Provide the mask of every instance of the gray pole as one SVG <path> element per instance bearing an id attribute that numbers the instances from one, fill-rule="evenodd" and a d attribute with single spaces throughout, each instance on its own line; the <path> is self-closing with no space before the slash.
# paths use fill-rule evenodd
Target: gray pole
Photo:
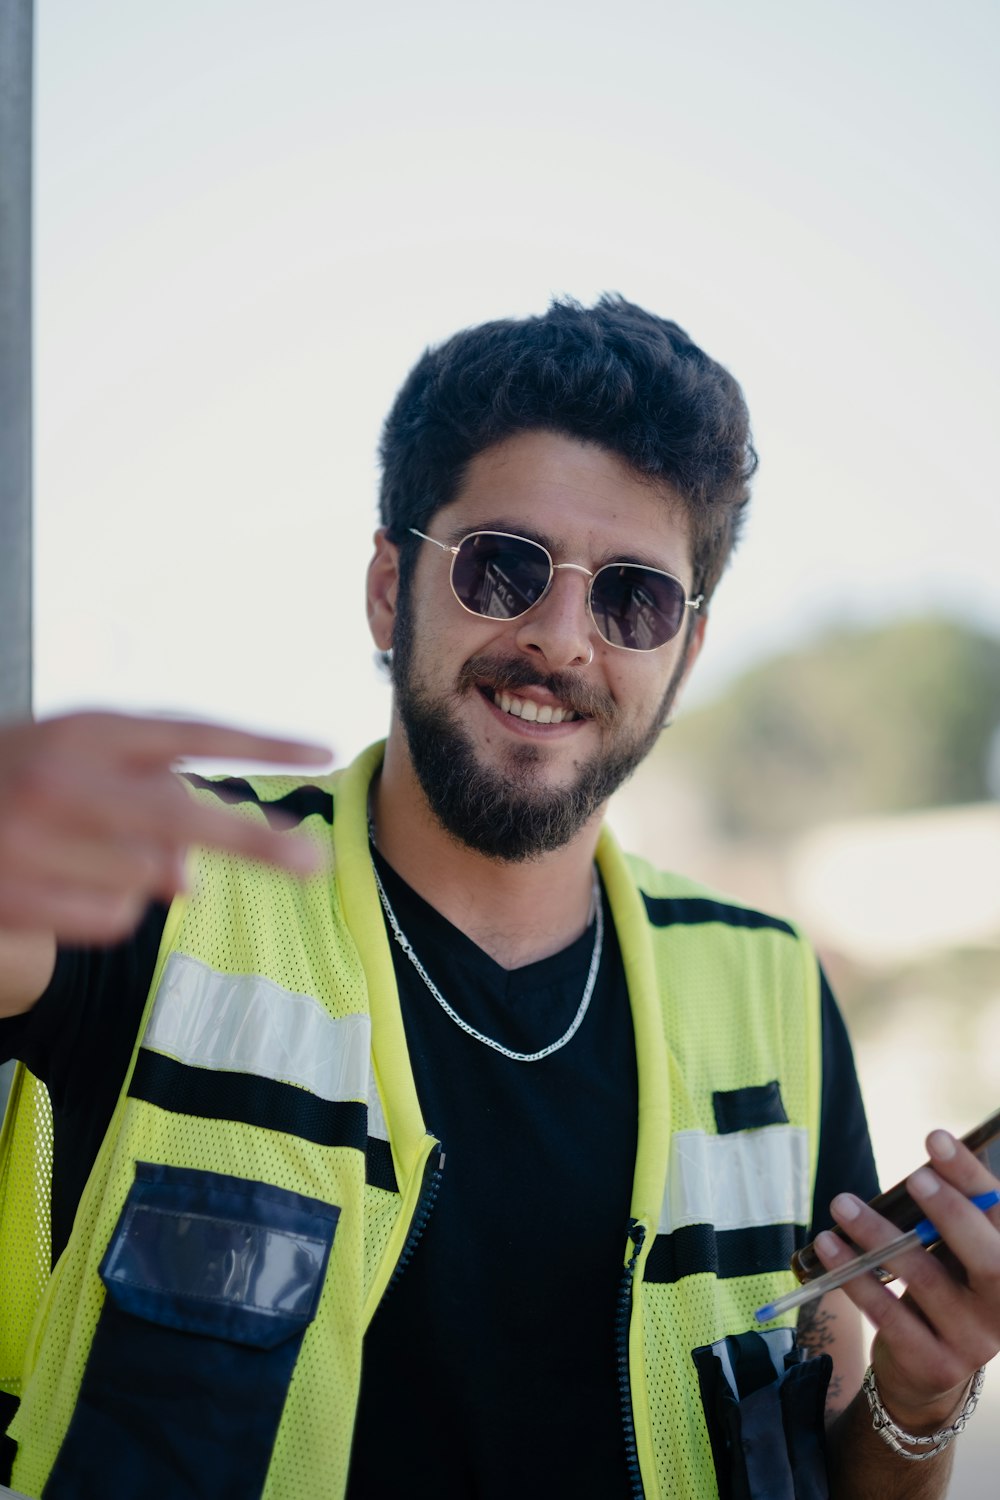
<path id="1" fill-rule="evenodd" d="M 31 297 L 32 195 L 31 191 L 33 0 L 0 0 L 0 720 L 26 717 L 31 711 L 31 528 L 32 388 Z M 9 1082 L 9 1065 L 0 1068 L 0 1116 L 5 1105 Z"/>
<path id="2" fill-rule="evenodd" d="M 31 0 L 0 0 L 0 720 L 28 715 L 31 707 L 31 236 L 32 58 L 33 9 Z"/>

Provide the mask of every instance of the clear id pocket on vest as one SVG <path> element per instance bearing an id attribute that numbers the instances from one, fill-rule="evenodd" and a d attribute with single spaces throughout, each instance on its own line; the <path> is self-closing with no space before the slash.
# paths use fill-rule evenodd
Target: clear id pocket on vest
<path id="1" fill-rule="evenodd" d="M 107 1293 L 86 1366 L 77 1406 L 43 1495 L 56 1500 L 114 1495 L 119 1500 L 155 1495 L 161 1500 L 246 1500 L 261 1493 L 289 1383 L 305 1331 L 317 1310 L 340 1210 L 336 1206 L 270 1185 L 207 1172 L 137 1162 L 136 1177 L 99 1271 Z"/>

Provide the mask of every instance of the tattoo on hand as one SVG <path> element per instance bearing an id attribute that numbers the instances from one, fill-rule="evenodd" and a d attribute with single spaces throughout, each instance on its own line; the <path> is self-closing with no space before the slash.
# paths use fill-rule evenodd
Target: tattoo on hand
<path id="1" fill-rule="evenodd" d="M 834 1327 L 835 1317 L 821 1300 L 808 1304 L 801 1309 L 797 1325 L 797 1340 L 806 1358 L 813 1358 L 827 1351 L 835 1342 Z M 825 1404 L 830 1415 L 840 1410 L 842 1402 L 842 1377 L 835 1372 L 831 1376 Z"/>

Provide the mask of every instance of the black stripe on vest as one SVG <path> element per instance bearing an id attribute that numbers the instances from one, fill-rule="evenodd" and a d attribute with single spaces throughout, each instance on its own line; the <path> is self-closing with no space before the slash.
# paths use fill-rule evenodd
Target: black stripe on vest
<path id="1" fill-rule="evenodd" d="M 369 1137 L 367 1141 L 366 1154 L 366 1181 L 368 1185 L 380 1188 L 392 1192 L 399 1192 L 390 1146 L 387 1141 L 374 1137 Z"/>
<path id="2" fill-rule="evenodd" d="M 141 1047 L 128 1094 L 169 1111 L 207 1119 L 231 1120 L 293 1135 L 324 1146 L 353 1148 L 364 1151 L 367 1143 L 367 1105 L 359 1101 L 327 1101 L 295 1085 L 247 1074 L 213 1070 L 191 1066 Z"/>
<path id="3" fill-rule="evenodd" d="M 650 1250 L 643 1279 L 650 1283 L 674 1283 L 687 1276 L 708 1272 L 722 1279 L 788 1269 L 792 1253 L 806 1244 L 807 1232 L 804 1226 L 788 1224 L 774 1224 L 741 1229 L 716 1231 L 712 1225 L 683 1226 L 669 1234 L 657 1235 Z"/>
<path id="4" fill-rule="evenodd" d="M 226 804 L 251 802 L 260 806 L 269 823 L 273 823 L 275 813 L 291 819 L 296 824 L 317 813 L 328 825 L 333 823 L 333 795 L 315 786 L 302 786 L 273 801 L 264 801 L 249 783 L 241 778 L 231 777 L 220 780 L 212 780 L 193 773 L 184 773 L 184 778 L 194 787 L 210 791 Z"/>
<path id="5" fill-rule="evenodd" d="M 658 927 L 677 925 L 701 925 L 709 923 L 720 923 L 728 926 L 755 929 L 773 929 L 795 937 L 795 930 L 786 921 L 755 910 L 731 905 L 704 898 L 667 898 L 650 896 L 642 892 L 650 923 Z"/>

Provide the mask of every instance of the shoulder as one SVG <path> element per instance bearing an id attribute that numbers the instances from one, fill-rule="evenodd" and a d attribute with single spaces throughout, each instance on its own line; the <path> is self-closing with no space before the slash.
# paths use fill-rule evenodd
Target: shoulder
<path id="1" fill-rule="evenodd" d="M 632 904 L 630 927 L 622 935 L 624 947 L 648 945 L 660 990 L 676 1010 L 682 1004 L 702 1016 L 700 1022 L 718 1036 L 728 1031 L 745 1038 L 749 1031 L 798 1033 L 818 1063 L 820 1026 L 819 966 L 814 950 L 793 921 L 674 872 L 659 870 L 647 861 L 626 855 L 622 864 L 640 899 Z"/>
<path id="2" fill-rule="evenodd" d="M 660 870 L 644 859 L 626 853 L 624 862 L 643 900 L 648 920 L 654 927 L 714 925 L 744 930 L 773 931 L 801 941 L 802 936 L 796 924 L 787 917 L 766 912 L 735 897 L 673 872 Z"/>
<path id="3" fill-rule="evenodd" d="M 183 773 L 182 778 L 193 796 L 200 799 L 219 801 L 229 806 L 246 809 L 251 814 L 268 817 L 281 816 L 295 824 L 315 816 L 329 824 L 333 822 L 334 792 L 341 773 L 307 778 L 269 774 L 240 777 L 222 775 L 206 777 L 193 773 Z"/>
<path id="4" fill-rule="evenodd" d="M 307 841 L 324 849 L 325 865 L 316 876 L 303 879 L 295 872 L 224 850 L 201 847 L 191 852 L 188 869 L 189 894 L 182 894 L 176 901 L 171 915 L 179 922 L 187 922 L 192 912 L 235 910 L 253 911 L 255 923 L 263 920 L 262 913 L 270 903 L 277 902 L 297 908 L 312 901 L 324 882 L 324 871 L 329 863 L 338 781 L 337 774 L 305 778 L 281 775 L 203 776 L 186 772 L 182 778 L 194 798 L 223 804 L 232 816 L 266 822 L 284 838 Z"/>
<path id="5" fill-rule="evenodd" d="M 606 882 L 624 955 L 634 960 L 647 953 L 661 994 L 675 1004 L 682 993 L 687 1007 L 706 1008 L 716 1025 L 738 1024 L 742 1032 L 758 1016 L 761 1025 L 784 1025 L 783 1017 L 807 1018 L 819 1052 L 819 971 L 816 955 L 793 921 L 773 914 L 679 874 L 659 869 L 644 859 L 622 854 L 613 839 L 606 836 L 598 848 L 599 863 Z"/>
<path id="6" fill-rule="evenodd" d="M 308 776 L 265 774 L 204 776 L 185 772 L 182 778 L 193 796 L 222 802 L 244 816 L 268 819 L 293 831 L 304 827 L 321 835 L 333 825 L 335 816 L 341 824 L 346 813 L 350 821 L 365 829 L 367 796 L 371 780 L 381 764 L 385 744 L 379 742 L 369 747 L 345 768 L 326 774 Z"/>

